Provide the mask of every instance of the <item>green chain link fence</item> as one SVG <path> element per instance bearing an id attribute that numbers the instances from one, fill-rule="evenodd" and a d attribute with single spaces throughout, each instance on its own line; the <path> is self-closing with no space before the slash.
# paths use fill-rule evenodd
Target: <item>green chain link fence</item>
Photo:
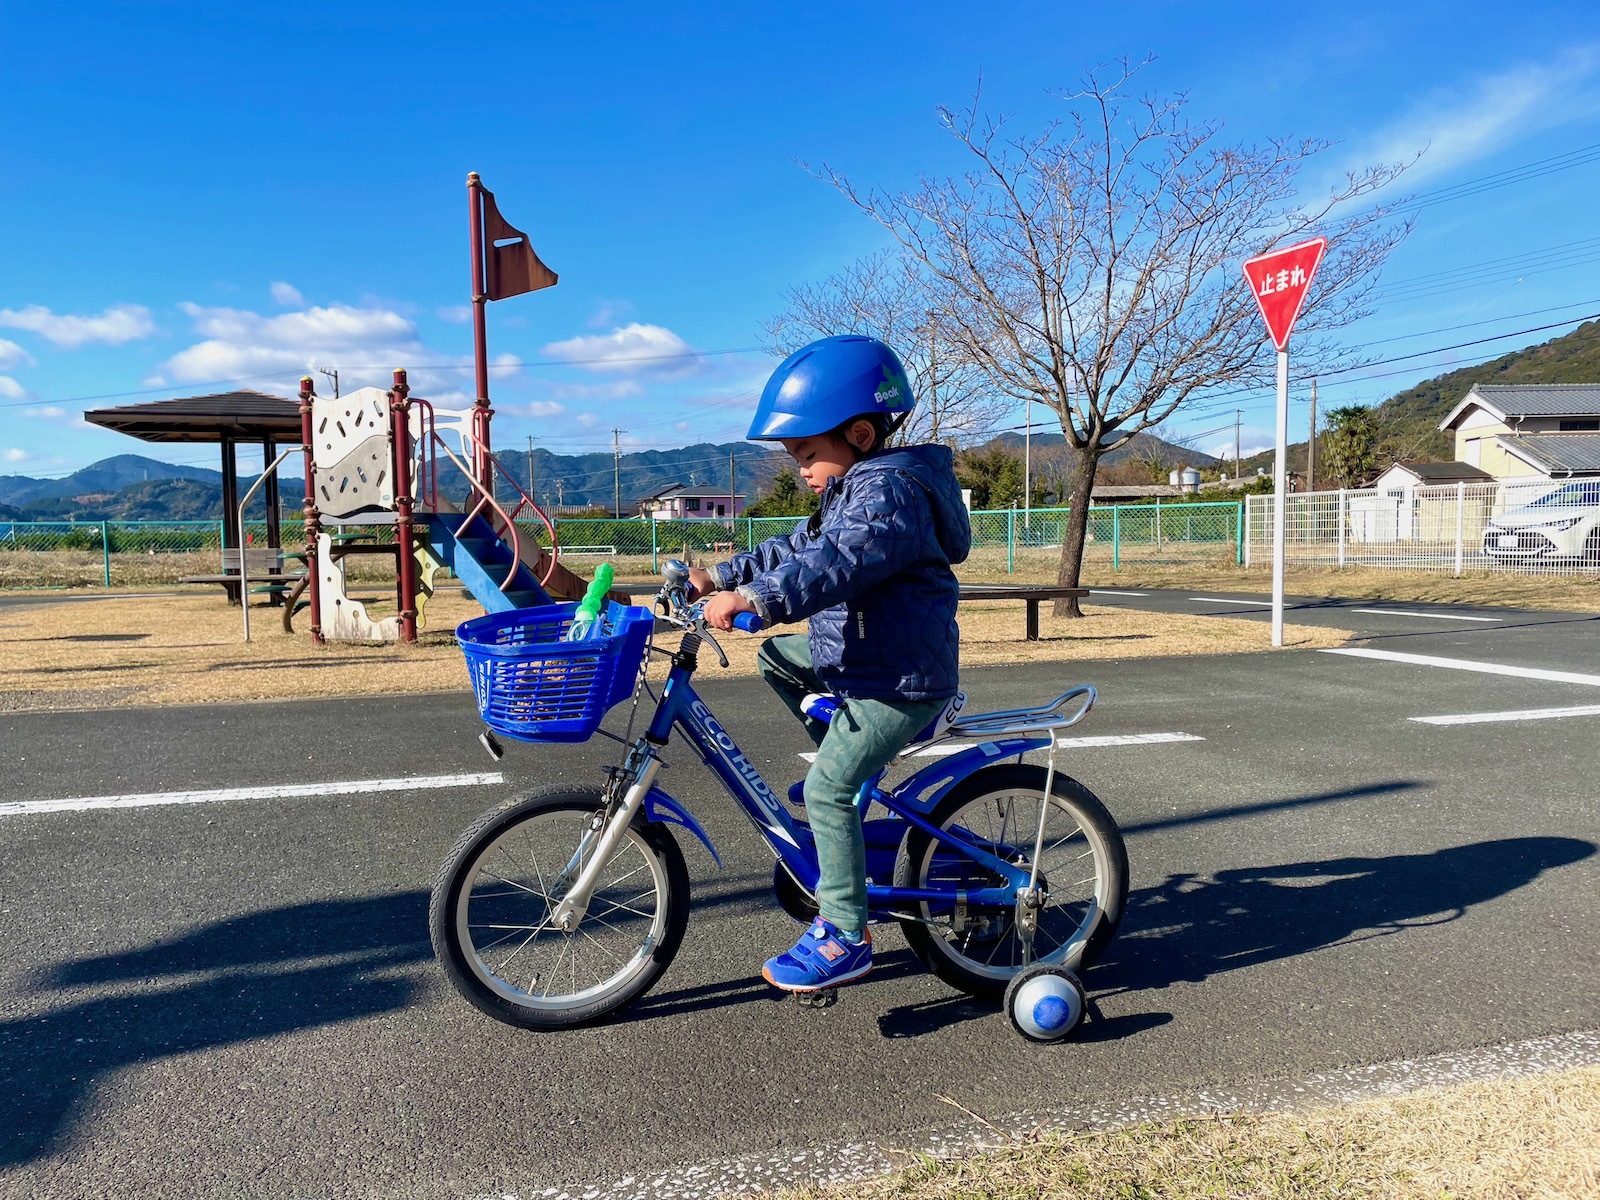
<path id="1" fill-rule="evenodd" d="M 222 528 L 218 521 L 78 522 L 0 522 L 0 587 L 153 586 L 176 584 L 184 576 L 217 573 L 221 568 Z M 667 520 L 564 519 L 556 522 L 563 558 L 581 572 L 583 562 L 611 561 L 621 577 L 657 574 L 662 559 L 681 556 L 703 563 L 745 549 L 795 528 L 797 518 Z M 1097 563 L 1184 563 L 1239 559 L 1243 508 L 1236 502 L 1187 503 L 1092 506 L 1089 513 L 1085 559 Z M 961 573 L 971 576 L 1053 573 L 1059 562 L 1069 509 L 973 511 L 973 550 Z M 291 556 L 304 545 L 304 523 L 287 519 L 281 525 L 282 543 Z M 266 546 L 266 523 L 257 520 L 244 526 L 248 545 Z M 367 541 L 392 542 L 393 526 L 360 526 Z M 530 539 L 548 546 L 548 532 L 541 523 L 518 525 Z M 387 559 L 370 559 L 370 569 L 382 573 Z"/>

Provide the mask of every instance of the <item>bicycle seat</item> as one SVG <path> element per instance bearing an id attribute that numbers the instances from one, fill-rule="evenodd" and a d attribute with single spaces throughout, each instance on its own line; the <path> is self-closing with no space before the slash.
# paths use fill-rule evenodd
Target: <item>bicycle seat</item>
<path id="1" fill-rule="evenodd" d="M 967 694 L 958 691 L 934 719 L 908 743 L 907 750 L 912 749 L 943 737 L 957 721 L 967 703 Z M 801 704 L 802 710 L 807 716 L 828 724 L 839 707 L 838 698 L 832 694 L 812 693 L 803 697 Z"/>

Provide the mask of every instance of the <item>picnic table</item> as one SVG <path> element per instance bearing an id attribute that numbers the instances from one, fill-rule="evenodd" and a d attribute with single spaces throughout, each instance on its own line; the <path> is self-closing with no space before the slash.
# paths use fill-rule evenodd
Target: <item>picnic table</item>
<path id="1" fill-rule="evenodd" d="M 1043 601 L 1053 601 L 1065 598 L 1082 598 L 1088 595 L 1087 588 L 1046 585 L 1011 585 L 961 584 L 960 601 L 985 600 L 1021 600 L 1026 603 L 1025 634 L 1026 640 L 1033 641 L 1039 640 L 1039 604 Z"/>

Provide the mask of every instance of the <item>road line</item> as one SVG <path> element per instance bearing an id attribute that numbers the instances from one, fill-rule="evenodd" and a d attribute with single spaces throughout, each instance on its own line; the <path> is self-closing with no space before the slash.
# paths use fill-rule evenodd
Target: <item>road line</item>
<path id="1" fill-rule="evenodd" d="M 1432 619 L 1499 623 L 1504 618 L 1498 618 L 1412 611 L 1359 608 L 1350 610 L 1355 613 Z"/>
<path id="2" fill-rule="evenodd" d="M 1191 596 L 1186 599 L 1195 602 L 1230 604 L 1241 604 L 1254 605 L 1272 608 L 1272 602 L 1243 599 L 1233 599 L 1198 596 Z"/>
<path id="3" fill-rule="evenodd" d="M 1434 667 L 1590 686 L 1600 686 L 1600 675 L 1511 666 L 1491 663 L 1363 648 L 1335 648 L 1319 651 L 1324 653 Z"/>
<path id="4" fill-rule="evenodd" d="M 1414 717 L 1409 721 L 1439 726 L 1461 725 L 1482 723 L 1528 721 L 1600 715 L 1600 705 L 1553 708 Z"/>
<path id="5" fill-rule="evenodd" d="M 1129 591 L 1119 591 L 1103 589 L 1089 589 L 1091 595 L 1108 595 L 1130 597 L 1147 597 L 1148 593 Z"/>
<path id="6" fill-rule="evenodd" d="M 1068 737 L 1057 739 L 1057 747 L 1065 749 L 1147 745 L 1205 741 L 1205 737 L 1181 732 L 1152 732 L 1139 734 Z M 908 757 L 942 757 L 952 755 L 983 743 L 970 741 L 960 741 L 931 746 Z M 817 756 L 815 752 L 804 752 L 797 756 L 808 762 L 814 762 Z"/>
<path id="7" fill-rule="evenodd" d="M 129 794 L 0 803 L 0 817 L 56 812 L 199 804 L 222 801 L 280 799 L 366 794 L 502 784 L 505 778 L 498 772 L 232 788 L 211 790 Z"/>

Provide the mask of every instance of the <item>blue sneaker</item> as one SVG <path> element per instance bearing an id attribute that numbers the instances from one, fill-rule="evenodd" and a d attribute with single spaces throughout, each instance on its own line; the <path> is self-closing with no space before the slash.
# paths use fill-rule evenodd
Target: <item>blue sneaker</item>
<path id="1" fill-rule="evenodd" d="M 860 978 L 870 971 L 872 964 L 870 932 L 865 932 L 861 943 L 853 943 L 845 939 L 832 923 L 818 916 L 794 948 L 765 962 L 762 975 L 773 987 L 792 992 L 809 992 L 823 990 Z"/>

